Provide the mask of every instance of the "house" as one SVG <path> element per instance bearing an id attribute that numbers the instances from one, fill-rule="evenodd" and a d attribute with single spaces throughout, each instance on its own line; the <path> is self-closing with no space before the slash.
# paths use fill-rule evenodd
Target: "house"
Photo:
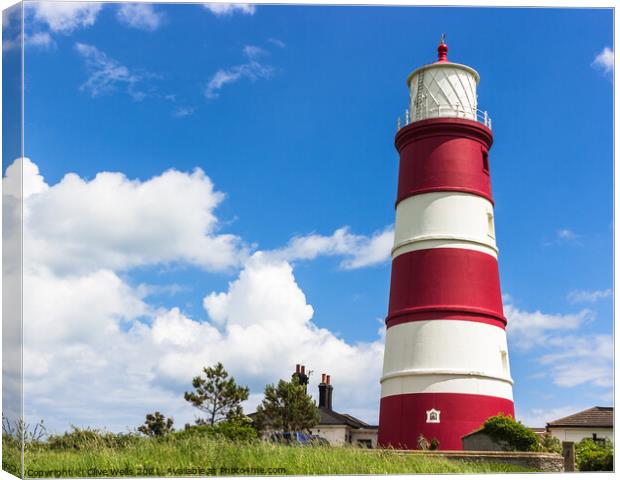
<path id="1" fill-rule="evenodd" d="M 319 402 L 318 406 L 320 418 L 320 423 L 311 429 L 311 433 L 318 435 L 328 440 L 331 445 L 340 446 L 350 444 L 367 448 L 376 448 L 377 444 L 378 426 L 370 425 L 362 421 L 351 415 L 334 411 L 332 407 L 333 392 L 334 388 L 331 384 L 331 379 L 330 375 L 322 374 L 322 380 L 319 386 Z"/>
<path id="2" fill-rule="evenodd" d="M 596 406 L 586 410 L 546 423 L 546 431 L 561 441 L 567 441 L 578 442 L 585 438 L 590 438 L 596 441 L 602 441 L 605 437 L 613 442 L 613 407 L 604 407 Z"/>
<path id="3" fill-rule="evenodd" d="M 310 429 L 310 433 L 325 438 L 332 446 L 343 446 L 348 444 L 368 448 L 377 448 L 378 426 L 368 424 L 350 414 L 335 412 L 332 407 L 333 392 L 334 388 L 331 384 L 331 375 L 322 374 L 321 382 L 319 386 L 319 401 L 318 406 L 320 422 Z M 305 371 L 305 366 L 297 364 L 294 376 L 298 377 L 301 384 L 308 385 L 309 377 Z M 248 415 L 253 421 L 256 417 L 256 413 L 252 413 Z M 272 431 L 267 431 L 262 434 L 268 436 Z"/>

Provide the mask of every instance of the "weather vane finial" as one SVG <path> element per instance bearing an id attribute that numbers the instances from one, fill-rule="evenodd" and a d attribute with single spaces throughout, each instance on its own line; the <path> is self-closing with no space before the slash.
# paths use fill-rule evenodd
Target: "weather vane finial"
<path id="1" fill-rule="evenodd" d="M 447 62 L 447 57 L 448 47 L 446 43 L 445 44 L 446 35 L 447 34 L 443 33 L 440 40 L 440 43 L 437 50 L 438 52 L 438 62 Z"/>

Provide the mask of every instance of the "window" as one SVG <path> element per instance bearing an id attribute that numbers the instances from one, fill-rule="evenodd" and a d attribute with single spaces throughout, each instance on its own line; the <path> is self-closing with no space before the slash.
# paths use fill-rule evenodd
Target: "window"
<path id="1" fill-rule="evenodd" d="M 426 411 L 427 418 L 426 419 L 426 423 L 440 423 L 440 414 L 441 412 L 435 409 L 430 409 L 432 410 Z"/>
<path id="2" fill-rule="evenodd" d="M 488 236 L 492 238 L 495 238 L 493 215 L 491 212 L 487 212 Z"/>
<path id="3" fill-rule="evenodd" d="M 365 448 L 372 449 L 372 441 L 369 439 L 358 439 L 357 442 L 358 446 L 362 448 Z"/>
<path id="4" fill-rule="evenodd" d="M 506 376 L 508 373 L 508 358 L 507 353 L 505 350 L 501 350 L 500 352 L 501 354 L 501 359 L 503 372 Z"/>
<path id="5" fill-rule="evenodd" d="M 488 152 L 484 150 L 482 152 L 482 164 L 483 172 L 487 174 L 489 174 L 489 169 Z"/>

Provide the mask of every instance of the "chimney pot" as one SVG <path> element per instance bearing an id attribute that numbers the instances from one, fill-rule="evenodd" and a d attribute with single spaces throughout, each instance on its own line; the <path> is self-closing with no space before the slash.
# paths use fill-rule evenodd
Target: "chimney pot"
<path id="1" fill-rule="evenodd" d="M 323 372 L 322 377 L 321 383 L 325 383 L 326 378 L 326 374 L 324 373 Z"/>
<path id="2" fill-rule="evenodd" d="M 301 365 L 301 374 L 304 375 L 305 373 L 305 366 L 303 365 Z"/>
<path id="3" fill-rule="evenodd" d="M 326 382 L 329 386 L 330 382 L 330 375 L 326 375 Z"/>
<path id="4" fill-rule="evenodd" d="M 300 372 L 300 364 L 296 364 L 296 373 L 299 374 Z"/>

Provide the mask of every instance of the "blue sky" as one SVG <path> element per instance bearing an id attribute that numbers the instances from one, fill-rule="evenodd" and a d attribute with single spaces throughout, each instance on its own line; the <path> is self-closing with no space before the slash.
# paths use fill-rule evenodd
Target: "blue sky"
<path id="1" fill-rule="evenodd" d="M 398 157 L 393 145 L 396 119 L 409 104 L 405 78 L 415 67 L 433 61 L 439 36 L 446 31 L 450 60 L 470 65 L 480 73 L 479 104 L 492 115 L 495 143 L 490 154 L 502 288 L 510 322 L 509 343 L 517 415 L 535 427 L 580 408 L 612 404 L 612 287 L 613 51 L 612 10 L 558 9 L 268 6 L 209 9 L 199 5 L 160 5 L 132 8 L 111 4 L 66 8 L 33 4 L 26 10 L 25 99 L 25 154 L 38 168 L 40 196 L 65 188 L 44 207 L 32 200 L 33 215 L 45 227 L 32 227 L 32 237 L 57 239 L 36 261 L 37 281 L 70 282 L 109 271 L 130 293 L 120 302 L 139 302 L 132 317 L 111 310 L 110 317 L 128 337 L 144 326 L 153 330 L 158 318 L 178 314 L 176 326 L 216 325 L 223 332 L 241 311 L 255 312 L 256 304 L 234 307 L 252 272 L 260 277 L 266 266 L 251 255 L 256 251 L 275 252 L 273 292 L 302 292 L 313 311 L 311 323 L 353 348 L 343 366 L 319 362 L 330 341 L 300 345 L 298 362 L 334 371 L 335 408 L 376 422 L 382 320 L 387 312 L 390 266 L 382 250 L 394 220 Z M 94 188 L 98 172 L 120 172 L 127 177 L 118 181 L 129 191 L 126 201 L 144 205 L 139 188 L 171 168 L 183 173 L 214 201 L 197 207 L 195 214 L 212 214 L 207 236 L 229 243 L 222 264 L 197 250 L 192 255 L 157 247 L 148 255 L 129 241 L 134 224 L 122 215 L 134 209 L 116 198 L 114 187 Z M 162 401 L 128 409 L 108 423 L 114 428 L 139 424 L 147 412 L 157 408 L 180 419 L 192 415 L 177 399 L 185 387 L 158 359 L 149 360 L 143 394 Z M 95 417 L 64 399 L 79 374 L 46 389 L 36 375 L 26 373 L 26 386 L 48 401 L 27 401 L 27 414 L 48 418 L 58 428 Z M 294 348 L 272 367 L 248 346 L 229 361 L 231 373 L 252 388 L 254 406 L 265 383 L 277 380 L 296 364 Z M 41 369 L 63 365 L 55 349 L 79 348 L 78 364 L 103 354 L 82 338 L 68 336 L 52 346 L 39 342 Z M 192 205 L 172 197 L 139 234 L 167 237 L 157 226 L 191 217 Z M 170 359 L 188 379 L 213 358 L 199 348 L 191 358 Z M 277 305 L 299 316 L 299 336 L 316 334 L 298 297 L 294 305 Z M 125 382 L 141 361 L 128 359 L 118 366 L 116 381 Z M 76 267 L 90 245 L 93 249 L 91 270 Z M 75 190 L 62 178 L 73 171 L 86 186 Z M 111 405 L 97 404 L 100 411 L 123 409 L 120 396 Z M 67 413 L 52 412 L 49 403 L 66 401 Z M 212 183 L 212 191 L 192 172 L 197 166 Z M 100 204 L 121 202 L 99 219 Z M 79 211 L 82 195 L 101 196 L 84 202 L 90 209 Z M 91 222 L 72 220 L 72 215 L 88 215 Z M 85 225 L 93 225 L 93 237 L 84 234 Z M 366 400 L 350 400 L 367 389 Z M 168 212 L 167 204 L 186 209 Z M 71 221 L 82 229 L 71 233 Z M 83 244 L 60 248 L 62 242 Z"/>

